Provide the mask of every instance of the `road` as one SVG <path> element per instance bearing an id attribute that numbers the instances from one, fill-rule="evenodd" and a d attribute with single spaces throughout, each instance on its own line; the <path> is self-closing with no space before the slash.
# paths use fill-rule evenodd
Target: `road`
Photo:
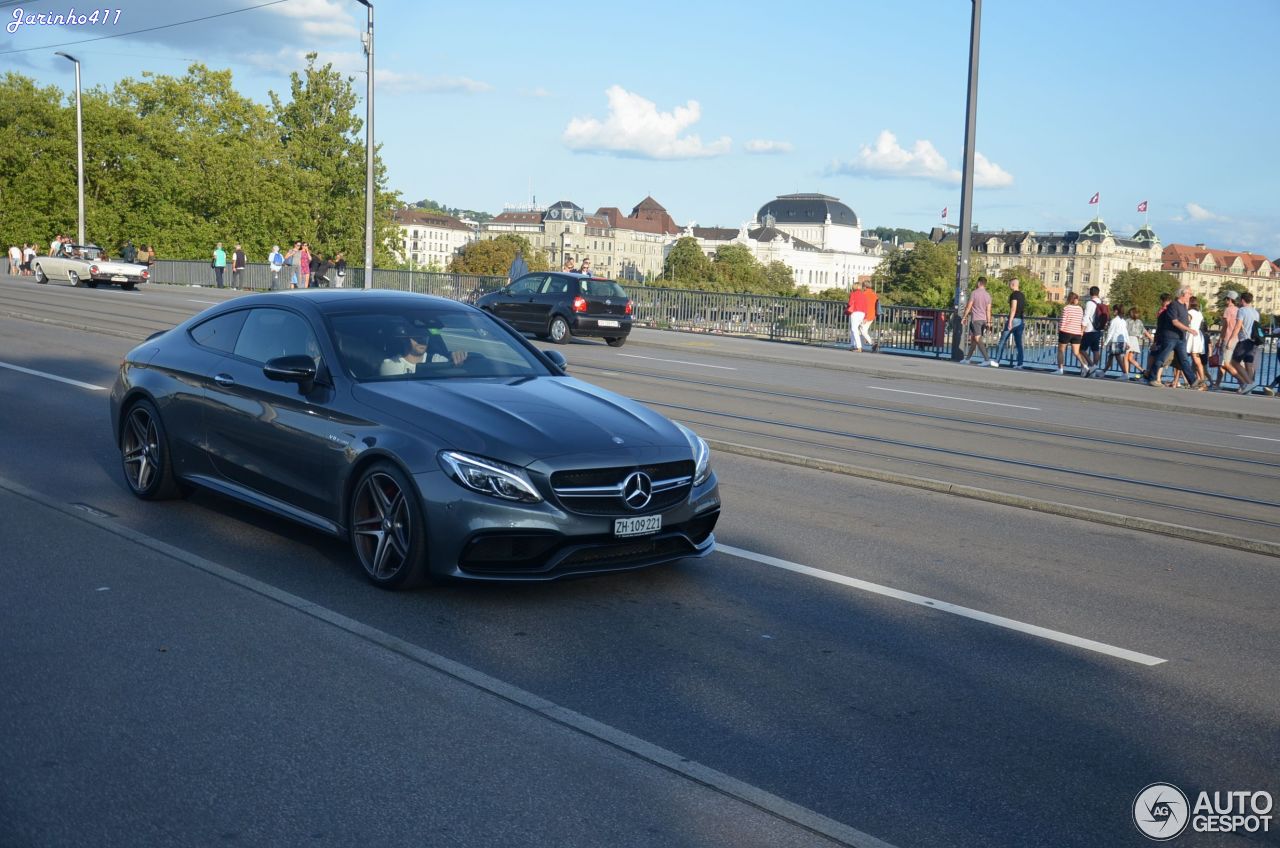
<path id="1" fill-rule="evenodd" d="M 1130 821 L 1132 799 L 1148 783 L 1167 780 L 1189 790 L 1278 789 L 1280 597 L 1275 556 L 869 479 L 866 472 L 921 476 L 1038 501 L 1173 524 L 1266 543 L 1280 542 L 1275 505 L 1280 404 L 1266 399 L 1200 395 L 753 342 L 640 332 L 620 351 L 587 341 L 565 348 L 573 374 L 634 396 L 735 450 L 714 455 L 725 503 L 717 553 L 704 560 L 632 574 L 532 587 L 450 587 L 394 596 L 365 585 L 343 545 L 209 495 L 161 505 L 137 503 L 125 491 L 110 438 L 104 391 L 130 342 L 230 294 L 186 289 L 120 292 L 46 289 L 0 279 L 0 320 L 0 428 L 22 449 L 5 453 L 0 477 L 74 513 L 81 503 L 106 523 L 146 537 L 518 689 L 761 792 L 770 822 L 796 825 L 796 808 L 898 846 L 997 845 L 1146 845 Z M 280 652 L 308 667 L 324 662 L 358 665 L 354 633 L 294 632 Z M 78 627 L 79 605 L 30 588 L 23 597 L 52 630 Z M 564 810 L 613 834 L 629 803 L 615 797 L 587 807 L 561 799 Z M 745 844 L 743 834 L 710 826 L 694 835 L 654 831 L 651 844 Z M 146 586 L 125 553 L 104 548 L 99 568 Z M 593 844 L 578 831 L 534 827 L 530 844 Z M 1269 845 L 1262 836 L 1182 836 L 1187 845 Z M 360 762 L 360 743 L 329 729 L 316 740 Z M 41 809 L 0 778 L 0 809 Z M 234 689 L 208 691 L 208 712 L 237 714 Z M 0 696 L 6 726 L 33 726 L 20 701 Z M 838 462 L 865 476 L 801 467 L 794 458 Z M 0 667 L 19 684 L 36 672 L 31 663 L 9 660 Z M 58 561 L 51 551 L 41 563 L 4 566 L 26 578 Z M 180 606 L 185 595 L 160 584 L 154 602 Z M 173 738 L 205 732 L 195 720 L 168 729 Z M 101 741 L 89 759 L 98 765 L 119 752 Z M 510 717 L 494 733 L 532 733 Z M 629 812 L 641 820 L 647 795 L 637 790 Z M 50 785 L 50 802 L 71 792 L 71 781 Z M 475 844 L 502 842 L 492 830 L 478 829 Z M 761 460 L 754 450 L 789 454 L 788 462 Z M 590 753 L 564 760 L 570 778 Z M 245 672 L 273 662 L 259 650 Z M 199 776 L 178 771 L 177 786 L 190 787 Z M 670 779 L 638 749 L 627 752 Z M 236 767 L 214 762 L 214 776 Z"/>

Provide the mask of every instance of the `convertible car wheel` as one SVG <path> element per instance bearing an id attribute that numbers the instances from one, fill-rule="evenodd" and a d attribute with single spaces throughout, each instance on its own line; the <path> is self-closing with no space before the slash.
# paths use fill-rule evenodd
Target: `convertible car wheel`
<path id="1" fill-rule="evenodd" d="M 351 544 L 366 575 L 374 584 L 386 588 L 407 588 L 421 583 L 425 564 L 425 537 L 422 514 L 414 488 L 398 469 L 387 463 L 379 463 L 366 470 L 354 488 L 350 508 Z"/>
<path id="2" fill-rule="evenodd" d="M 183 491 L 174 477 L 166 435 L 157 410 L 149 401 L 140 400 L 130 408 L 121 429 L 120 448 L 125 478 L 133 493 L 141 499 L 150 500 L 170 499 L 180 495 Z"/>
<path id="3" fill-rule="evenodd" d="M 49 279 L 45 274 L 40 266 L 36 265 L 34 269 L 35 281 L 38 284 L 47 284 Z"/>
<path id="4" fill-rule="evenodd" d="M 80 279 L 78 275 L 74 272 L 69 272 L 68 277 L 71 287 L 78 287 L 80 284 Z"/>
<path id="5" fill-rule="evenodd" d="M 548 334 L 551 341 L 557 344 L 563 344 L 570 341 L 571 335 L 569 326 L 565 319 L 560 316 L 556 316 L 552 320 L 549 326 Z"/>

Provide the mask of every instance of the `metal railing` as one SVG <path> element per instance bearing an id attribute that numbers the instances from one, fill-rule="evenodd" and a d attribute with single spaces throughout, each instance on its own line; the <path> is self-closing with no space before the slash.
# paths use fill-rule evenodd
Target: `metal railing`
<path id="1" fill-rule="evenodd" d="M 800 298 L 663 288 L 631 284 L 625 287 L 633 301 L 634 325 L 657 329 L 761 339 L 811 345 L 844 347 L 850 344 L 850 330 L 844 302 Z M 883 352 L 940 358 L 950 358 L 952 310 L 884 304 L 870 332 Z M 430 294 L 468 302 L 506 285 L 506 277 L 384 269 L 374 269 L 373 288 Z M 1024 362 L 1029 368 L 1056 369 L 1058 320 L 1051 318 L 1027 318 L 1023 324 Z M 157 260 L 152 282 L 212 286 L 215 274 L 207 261 Z M 1257 383 L 1268 386 L 1277 378 L 1276 340 L 1269 340 L 1257 348 Z M 238 288 L 256 291 L 269 291 L 273 279 L 268 264 L 248 264 Z M 995 315 L 983 339 L 992 355 L 1008 316 Z M 348 268 L 343 284 L 348 288 L 363 288 L 363 268 Z M 1079 364 L 1068 348 L 1064 368 L 1076 372 Z M 288 288 L 292 266 L 286 266 L 281 275 L 281 287 Z M 1015 346 L 1008 340 L 1002 364 L 1011 362 Z M 1150 347 L 1144 342 L 1137 358 L 1144 368 Z M 230 270 L 224 270 L 224 285 L 232 285 Z M 1236 381 L 1228 375 L 1223 384 L 1235 387 Z M 336 284 L 336 275 L 330 272 L 330 284 Z M 1109 373 L 1120 374 L 1114 366 Z"/>

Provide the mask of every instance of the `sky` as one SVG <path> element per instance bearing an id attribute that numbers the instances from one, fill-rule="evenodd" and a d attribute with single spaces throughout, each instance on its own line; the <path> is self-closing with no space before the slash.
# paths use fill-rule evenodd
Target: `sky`
<path id="1" fill-rule="evenodd" d="M 855 211 L 863 225 L 923 229 L 959 219 L 971 4 L 965 0 L 765 2 L 761 0 L 650 0 L 646 3 L 376 0 L 375 138 L 400 197 L 498 213 L 506 205 L 571 200 L 587 210 L 614 205 L 626 211 L 650 194 L 681 224 L 737 227 L 779 193 L 819 192 L 838 197 Z M 982 10 L 973 223 L 984 229 L 1073 230 L 1099 214 L 1116 234 L 1128 236 L 1147 221 L 1164 243 L 1195 243 L 1280 257 L 1280 117 L 1269 45 L 1280 30 L 1280 0 L 1161 0 L 985 0 Z M 363 99 L 365 6 L 347 0 L 115 0 L 106 24 L 12 27 L 15 12 L 65 14 L 73 4 L 58 0 L 0 1 L 0 73 L 12 70 L 72 90 L 72 67 L 52 52 L 62 48 L 81 59 L 84 87 L 105 86 L 146 71 L 180 75 L 193 60 L 233 71 L 237 89 L 265 104 L 269 91 L 288 92 L 288 72 L 303 68 L 308 50 L 353 76 Z M 220 17 L 144 32 L 139 30 L 215 15 Z"/>

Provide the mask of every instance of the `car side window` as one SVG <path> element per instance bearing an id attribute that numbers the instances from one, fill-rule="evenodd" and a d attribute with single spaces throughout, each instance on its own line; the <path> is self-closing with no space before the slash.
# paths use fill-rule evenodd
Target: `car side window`
<path id="1" fill-rule="evenodd" d="M 318 358 L 319 349 L 309 323 L 296 313 L 281 309 L 264 307 L 249 310 L 233 351 L 234 355 L 259 363 L 264 363 L 276 357 L 294 355 L 305 355 Z"/>
<path id="2" fill-rule="evenodd" d="M 509 294 L 520 295 L 527 295 L 537 293 L 541 287 L 545 279 L 545 275 L 529 275 L 522 278 L 514 283 L 508 290 Z"/>
<path id="3" fill-rule="evenodd" d="M 226 353 L 232 352 L 248 313 L 245 309 L 225 313 L 197 324 L 189 330 L 190 337 L 200 346 Z"/>

